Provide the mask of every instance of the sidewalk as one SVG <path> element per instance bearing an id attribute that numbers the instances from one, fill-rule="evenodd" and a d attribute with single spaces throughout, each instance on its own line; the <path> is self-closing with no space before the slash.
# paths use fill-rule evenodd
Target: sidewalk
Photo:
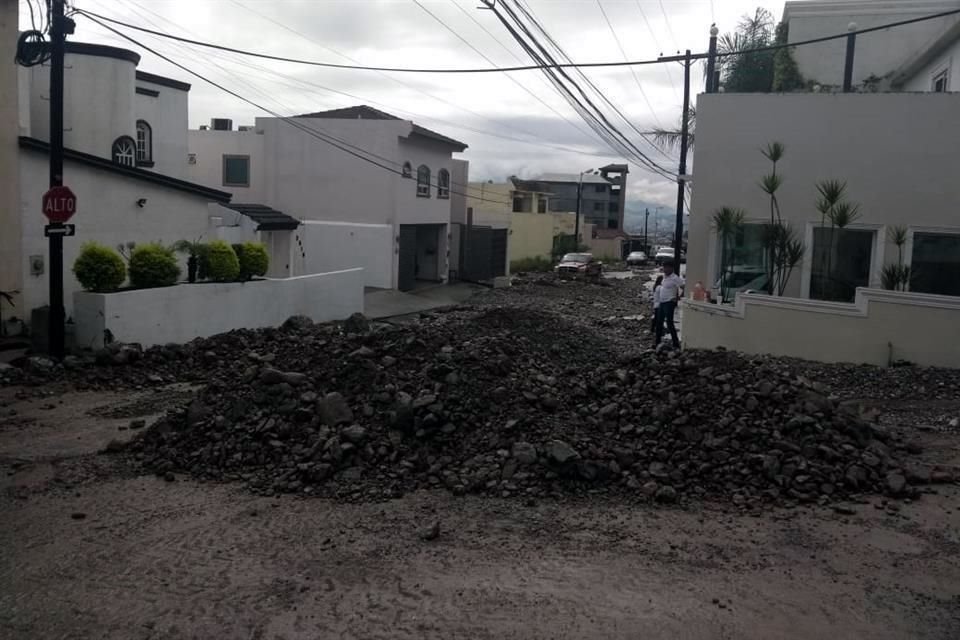
<path id="1" fill-rule="evenodd" d="M 470 298 L 475 292 L 484 289 L 480 286 L 464 283 L 457 283 L 449 285 L 437 285 L 406 292 L 390 289 L 367 289 L 364 298 L 364 312 L 367 317 L 373 319 L 380 319 L 413 314 L 458 304 Z"/>

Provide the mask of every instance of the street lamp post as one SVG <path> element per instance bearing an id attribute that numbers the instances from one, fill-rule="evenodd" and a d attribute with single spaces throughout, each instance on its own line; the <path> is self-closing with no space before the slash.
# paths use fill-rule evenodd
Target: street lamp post
<path id="1" fill-rule="evenodd" d="M 593 173 L 594 169 L 590 169 L 580 172 L 579 176 L 577 192 L 577 203 L 575 217 L 574 246 L 573 251 L 575 252 L 579 250 L 580 241 L 579 240 L 579 233 L 582 199 L 582 194 L 583 176 L 586 174 Z"/>

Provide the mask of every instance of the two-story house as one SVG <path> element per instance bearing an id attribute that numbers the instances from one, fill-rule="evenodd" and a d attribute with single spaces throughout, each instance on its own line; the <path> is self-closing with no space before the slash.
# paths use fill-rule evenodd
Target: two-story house
<path id="1" fill-rule="evenodd" d="M 453 153 L 464 151 L 468 145 L 366 105 L 283 118 L 258 117 L 253 125 L 235 128 L 229 119 L 215 119 L 210 126 L 189 132 L 189 176 L 194 181 L 233 193 L 234 210 L 268 207 L 303 222 L 293 238 L 293 273 L 315 272 L 364 267 L 367 286 L 408 290 L 423 282 L 445 282 L 450 270 L 449 253 L 452 191 L 463 191 L 466 185 L 452 183 Z"/>

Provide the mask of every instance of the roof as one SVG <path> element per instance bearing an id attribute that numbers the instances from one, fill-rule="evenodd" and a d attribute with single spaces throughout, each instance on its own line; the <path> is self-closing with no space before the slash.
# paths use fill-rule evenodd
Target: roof
<path id="1" fill-rule="evenodd" d="M 900 86 L 925 68 L 934 61 L 951 46 L 960 39 L 960 19 L 949 28 L 931 42 L 919 52 L 906 61 L 900 68 L 895 71 L 891 83 L 895 87 Z"/>
<path id="2" fill-rule="evenodd" d="M 64 158 L 108 172 L 199 196 L 215 202 L 226 203 L 231 199 L 232 194 L 155 172 L 119 164 L 102 157 L 71 149 L 64 149 Z M 21 136 L 18 143 L 21 148 L 37 151 L 44 153 L 49 153 L 50 147 L 49 142 L 26 136 Z"/>
<path id="3" fill-rule="evenodd" d="M 72 41 L 67 41 L 65 44 L 65 53 L 69 54 L 99 56 L 100 57 L 107 57 L 130 62 L 135 65 L 139 64 L 141 58 L 139 54 L 130 50 L 117 47 L 88 43 Z M 49 48 L 49 43 L 45 43 L 45 46 Z"/>
<path id="4" fill-rule="evenodd" d="M 614 172 L 625 173 L 629 173 L 629 169 L 627 164 L 620 164 L 614 163 L 599 168 L 600 171 Z"/>
<path id="5" fill-rule="evenodd" d="M 257 231 L 292 230 L 296 229 L 300 224 L 298 220 L 289 215 L 262 204 L 252 204 L 231 203 L 222 205 L 248 217 L 258 224 Z"/>
<path id="6" fill-rule="evenodd" d="M 137 80 L 184 91 L 190 91 L 191 85 L 188 83 L 162 76 L 137 70 L 136 73 L 136 78 Z"/>
<path id="7" fill-rule="evenodd" d="M 567 183 L 576 184 L 581 182 L 581 175 L 574 173 L 570 174 L 560 173 L 548 173 L 533 179 L 534 181 L 553 183 Z M 584 173 L 582 176 L 582 182 L 586 184 L 596 183 L 597 184 L 610 184 L 610 181 L 602 176 L 590 173 Z"/>
<path id="8" fill-rule="evenodd" d="M 294 117 L 330 119 L 383 120 L 395 120 L 399 121 L 404 119 L 366 105 L 348 107 L 317 112 L 302 114 Z M 412 122 L 412 133 L 438 141 L 453 147 L 462 153 L 469 146 L 462 142 L 446 136 L 416 124 Z"/>

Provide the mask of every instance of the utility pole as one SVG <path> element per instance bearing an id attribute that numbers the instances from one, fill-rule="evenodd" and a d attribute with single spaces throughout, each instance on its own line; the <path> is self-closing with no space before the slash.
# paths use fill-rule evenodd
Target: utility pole
<path id="1" fill-rule="evenodd" d="M 710 29 L 710 36 L 708 52 L 706 75 L 706 93 L 716 93 L 719 87 L 719 84 L 716 72 L 717 44 L 717 39 L 719 30 L 714 23 Z"/>
<path id="2" fill-rule="evenodd" d="M 63 138 L 64 74 L 65 41 L 67 33 L 73 33 L 73 21 L 64 16 L 64 0 L 50 0 L 50 140 L 49 163 L 49 185 L 51 189 L 63 186 L 64 143 Z M 61 222 L 48 225 L 46 230 L 49 237 L 50 268 L 49 273 L 49 292 L 48 345 L 50 356 L 62 360 L 65 350 L 64 340 L 65 314 L 63 298 L 63 248 L 64 226 Z"/>
<path id="3" fill-rule="evenodd" d="M 856 37 L 857 25 L 854 21 L 848 24 L 848 33 L 847 37 L 844 74 L 843 83 L 843 92 L 852 92 L 852 83 L 856 42 Z"/>
<path id="4" fill-rule="evenodd" d="M 649 254 L 648 233 L 648 222 L 650 213 L 649 208 L 645 208 L 645 213 L 644 236 L 644 242 L 643 251 Z"/>
<path id="5" fill-rule="evenodd" d="M 690 85 L 690 74 L 692 62 L 691 52 L 688 48 L 683 56 L 684 72 L 684 95 L 682 119 L 680 157 L 678 181 L 678 190 L 674 244 L 674 259 L 676 271 L 679 275 L 682 254 L 683 217 L 685 200 L 685 190 L 689 133 Z"/>
<path id="6" fill-rule="evenodd" d="M 574 246 L 572 250 L 574 252 L 578 251 L 580 245 L 579 238 L 579 232 L 581 211 L 582 193 L 582 181 L 583 173 L 581 173 L 577 189 L 577 202 L 575 215 Z"/>

